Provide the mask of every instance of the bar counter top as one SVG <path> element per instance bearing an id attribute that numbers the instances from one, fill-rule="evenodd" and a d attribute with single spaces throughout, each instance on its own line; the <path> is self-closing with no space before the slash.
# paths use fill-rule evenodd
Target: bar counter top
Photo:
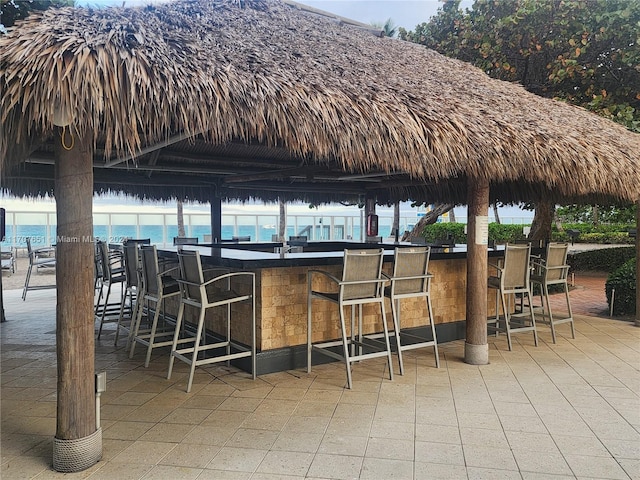
<path id="1" fill-rule="evenodd" d="M 188 245 L 180 246 L 185 250 L 195 250 L 199 251 L 205 262 L 221 266 L 238 269 L 248 269 L 282 267 L 337 265 L 342 263 L 345 248 L 352 249 L 368 249 L 385 248 L 385 261 L 393 261 L 394 248 L 408 248 L 421 246 L 408 243 L 392 244 L 370 244 L 339 242 L 318 242 L 308 244 L 302 252 L 274 253 L 274 248 L 280 247 L 281 243 L 255 244 L 245 244 L 231 246 L 226 244 L 208 246 L 200 245 Z M 431 260 L 447 259 L 461 259 L 466 258 L 466 245 L 459 244 L 454 246 L 444 247 L 432 247 L 431 254 Z M 159 256 L 175 256 L 178 246 L 159 249 Z M 490 248 L 488 252 L 489 257 L 503 256 L 504 247 L 500 246 L 496 249 Z"/>

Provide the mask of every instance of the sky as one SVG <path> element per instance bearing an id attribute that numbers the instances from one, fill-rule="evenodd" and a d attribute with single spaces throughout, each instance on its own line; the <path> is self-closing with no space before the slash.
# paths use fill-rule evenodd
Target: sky
<path id="1" fill-rule="evenodd" d="M 442 0 L 295 0 L 301 3 L 367 24 L 375 23 L 384 24 L 387 19 L 391 19 L 396 27 L 403 27 L 408 30 L 413 30 L 416 25 L 428 21 L 431 16 L 436 14 L 437 10 L 442 4 Z M 124 2 L 127 6 L 144 5 L 150 3 L 157 3 L 168 0 L 77 0 L 77 5 L 106 5 L 121 6 Z M 463 0 L 462 7 L 470 6 L 472 0 Z"/>
<path id="2" fill-rule="evenodd" d="M 390 18 L 396 27 L 402 27 L 408 30 L 413 30 L 416 25 L 428 21 L 430 17 L 436 14 L 438 9 L 443 3 L 439 0 L 297 0 L 300 2 L 316 8 L 328 11 L 338 15 L 369 24 L 374 23 L 383 24 Z"/>

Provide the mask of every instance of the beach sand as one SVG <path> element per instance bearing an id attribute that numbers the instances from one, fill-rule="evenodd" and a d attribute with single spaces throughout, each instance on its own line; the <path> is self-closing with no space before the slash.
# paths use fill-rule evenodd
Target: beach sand
<path id="1" fill-rule="evenodd" d="M 17 259 L 16 272 L 12 273 L 7 270 L 2 270 L 2 287 L 4 291 L 19 289 L 23 289 L 28 265 L 28 258 L 20 254 Z M 54 284 L 56 277 L 54 269 L 42 269 L 37 272 L 35 268 L 31 275 L 30 284 L 32 286 L 37 286 Z"/>

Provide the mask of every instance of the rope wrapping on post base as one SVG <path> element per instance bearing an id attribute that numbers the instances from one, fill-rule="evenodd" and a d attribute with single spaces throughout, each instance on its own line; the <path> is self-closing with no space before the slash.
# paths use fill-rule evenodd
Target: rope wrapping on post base
<path id="1" fill-rule="evenodd" d="M 55 471 L 62 472 L 80 472 L 92 466 L 102 459 L 102 429 L 98 428 L 93 434 L 83 438 L 67 440 L 54 438 L 53 449 L 53 467 Z"/>

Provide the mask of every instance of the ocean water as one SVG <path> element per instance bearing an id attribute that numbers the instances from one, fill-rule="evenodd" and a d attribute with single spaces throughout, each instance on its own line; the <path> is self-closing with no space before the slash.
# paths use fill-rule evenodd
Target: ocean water
<path id="1" fill-rule="evenodd" d="M 94 225 L 93 236 L 109 243 L 120 243 L 127 238 L 150 238 L 152 244 L 172 244 L 174 236 L 178 236 L 178 226 L 148 225 Z M 55 224 L 51 226 L 41 225 L 18 225 L 7 225 L 5 240 L 0 244 L 4 247 L 26 247 L 26 238 L 30 237 L 32 244 L 35 248 L 55 244 L 57 240 Z M 251 241 L 262 242 L 271 242 L 273 236 L 277 234 L 276 226 L 267 224 L 258 226 L 252 225 L 238 225 L 236 232 L 233 225 L 223 225 L 221 229 L 223 239 L 230 239 L 234 236 L 249 236 Z M 330 238 L 330 227 L 326 225 L 318 225 L 314 227 L 310 226 L 296 233 L 294 226 L 287 226 L 286 236 L 305 235 L 312 239 L 319 240 L 342 239 L 346 238 L 344 227 L 338 225 L 334 226 L 334 237 Z M 205 235 L 210 233 L 210 227 L 205 225 L 194 225 L 187 228 L 186 236 L 197 237 L 202 243 Z M 360 226 L 354 226 L 353 238 L 360 239 Z M 379 231 L 382 236 L 388 236 L 390 232 Z"/>

